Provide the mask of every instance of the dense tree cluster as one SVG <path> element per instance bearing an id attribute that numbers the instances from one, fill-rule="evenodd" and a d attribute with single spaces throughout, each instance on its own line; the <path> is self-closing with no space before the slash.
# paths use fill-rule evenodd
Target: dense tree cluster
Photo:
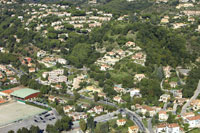
<path id="1" fill-rule="evenodd" d="M 195 68 L 191 70 L 188 77 L 186 81 L 186 84 L 183 88 L 183 96 L 187 98 L 188 98 L 192 96 L 193 96 L 194 92 L 197 88 L 200 78 L 200 68 Z"/>

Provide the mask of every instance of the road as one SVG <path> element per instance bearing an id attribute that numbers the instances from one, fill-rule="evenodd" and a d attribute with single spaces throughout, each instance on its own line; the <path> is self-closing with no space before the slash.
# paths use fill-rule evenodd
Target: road
<path id="1" fill-rule="evenodd" d="M 94 118 L 94 121 L 99 122 L 106 122 L 110 120 L 118 118 L 116 115 L 120 113 L 119 112 L 118 110 L 116 111 L 114 111 L 114 112 L 99 116 Z M 72 129 L 76 129 L 79 128 L 79 121 L 74 121 L 72 127 Z"/>
<path id="2" fill-rule="evenodd" d="M 144 124 L 143 124 L 141 119 L 140 116 L 133 112 L 127 109 L 118 109 L 122 111 L 119 112 L 123 112 L 127 114 L 128 116 L 129 114 L 130 120 L 131 120 L 141 129 L 139 130 L 146 132 L 146 128 L 145 128 Z M 107 99 L 107 101 L 102 100 L 98 101 L 98 103 L 109 105 L 114 107 L 119 108 L 115 103 L 109 102 L 108 101 L 110 99 Z M 91 98 L 81 95 L 81 98 L 83 99 L 92 100 L 93 102 L 93 98 Z M 105 120 L 106 121 L 110 119 L 112 119 L 112 118 L 111 114 L 108 118 L 107 116 Z M 72 92 L 68 90 L 67 93 L 72 96 L 73 96 L 73 92 Z M 78 126 L 77 123 L 75 123 L 74 128 Z M 99 121 L 103 122 L 103 120 L 101 121 L 100 119 Z"/>
<path id="3" fill-rule="evenodd" d="M 134 121 L 135 124 L 139 127 L 142 132 L 146 132 L 147 131 L 143 123 L 142 122 L 142 121 L 139 115 L 138 115 L 134 112 L 126 108 L 127 109 L 119 109 L 123 111 L 121 112 L 124 112 L 129 116 L 130 120 Z"/>
<path id="4" fill-rule="evenodd" d="M 173 113 L 175 116 L 176 114 L 176 112 L 178 104 L 176 103 L 174 103 L 173 108 L 172 114 Z"/>
<path id="5" fill-rule="evenodd" d="M 163 87 L 164 77 L 160 83 L 160 86 L 161 90 L 165 92 L 169 92 L 169 90 L 163 89 Z"/>
<path id="6" fill-rule="evenodd" d="M 154 133 L 152 126 L 152 118 L 149 118 L 148 121 L 148 129 L 150 133 Z"/>
<path id="7" fill-rule="evenodd" d="M 7 66 L 9 70 L 10 70 L 16 73 L 18 77 L 20 77 L 25 74 L 24 72 L 20 70 L 20 71 L 13 68 L 14 67 L 8 66 Z"/>
<path id="8" fill-rule="evenodd" d="M 196 99 L 200 93 L 200 79 L 197 87 L 197 88 L 194 93 L 194 94 L 187 103 L 186 102 L 182 108 L 181 113 L 181 115 L 187 112 L 186 111 L 186 110 L 189 105 L 190 105 L 191 101 Z"/>

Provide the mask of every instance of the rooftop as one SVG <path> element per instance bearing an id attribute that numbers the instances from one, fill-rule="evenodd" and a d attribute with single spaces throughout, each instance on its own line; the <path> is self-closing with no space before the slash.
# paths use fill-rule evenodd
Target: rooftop
<path id="1" fill-rule="evenodd" d="M 30 88 L 25 88 L 23 89 L 17 90 L 11 93 L 12 96 L 21 97 L 19 98 L 24 98 L 32 94 L 40 92 L 38 90 L 28 89 Z"/>

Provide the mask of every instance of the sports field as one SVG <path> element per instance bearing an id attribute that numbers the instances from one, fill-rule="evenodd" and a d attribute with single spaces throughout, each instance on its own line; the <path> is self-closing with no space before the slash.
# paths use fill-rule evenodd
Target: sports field
<path id="1" fill-rule="evenodd" d="M 0 106 L 0 126 L 2 126 L 16 121 L 30 117 L 41 113 L 45 112 L 46 110 L 29 105 L 16 102 L 11 102 L 13 103 L 8 103 L 1 105 Z"/>

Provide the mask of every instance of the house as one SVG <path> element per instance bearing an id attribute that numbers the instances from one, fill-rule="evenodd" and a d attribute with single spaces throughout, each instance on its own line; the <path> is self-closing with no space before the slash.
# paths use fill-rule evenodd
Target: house
<path id="1" fill-rule="evenodd" d="M 35 72 L 35 68 L 29 68 L 29 73 L 34 73 Z"/>
<path id="2" fill-rule="evenodd" d="M 109 69 L 111 67 L 109 65 L 103 64 L 100 66 L 100 70 L 103 71 L 105 71 Z"/>
<path id="3" fill-rule="evenodd" d="M 148 112 L 150 116 L 151 117 L 152 117 L 156 114 L 156 110 L 155 109 L 151 107 L 146 105 L 142 105 L 141 108 L 141 113 L 144 115 Z"/>
<path id="4" fill-rule="evenodd" d="M 58 98 L 54 96 L 49 96 L 48 99 L 50 102 L 56 102 L 54 101 Z"/>
<path id="5" fill-rule="evenodd" d="M 185 122 L 189 124 L 189 128 L 200 128 L 200 115 L 196 115 L 198 116 L 187 117 L 185 121 L 187 121 Z"/>
<path id="6" fill-rule="evenodd" d="M 159 121 L 167 121 L 167 120 L 169 116 L 166 111 L 162 111 L 164 110 L 161 111 L 158 113 Z"/>
<path id="7" fill-rule="evenodd" d="M 18 82 L 16 78 L 12 77 L 8 77 L 8 79 L 9 79 L 11 84 L 17 84 Z"/>
<path id="8" fill-rule="evenodd" d="M 0 71 L 0 78 L 3 78 L 3 75 Z"/>
<path id="9" fill-rule="evenodd" d="M 53 87 L 58 90 L 62 89 L 62 85 L 58 84 L 54 86 Z"/>
<path id="10" fill-rule="evenodd" d="M 182 75 L 187 76 L 188 76 L 188 75 L 190 71 L 190 69 L 178 69 L 178 70 Z"/>
<path id="11" fill-rule="evenodd" d="M 178 105 L 182 105 L 190 99 L 184 98 L 181 98 L 177 99 L 177 101 Z"/>
<path id="12" fill-rule="evenodd" d="M 101 27 L 102 23 L 96 22 L 94 23 L 90 23 L 89 26 L 91 28 L 97 27 Z"/>
<path id="13" fill-rule="evenodd" d="M 2 71 L 6 71 L 6 69 L 7 69 L 5 65 L 1 65 L 0 63 L 0 70 Z"/>
<path id="14" fill-rule="evenodd" d="M 112 99 L 115 101 L 119 103 L 122 103 L 123 101 L 121 97 L 120 96 L 116 96 Z"/>
<path id="15" fill-rule="evenodd" d="M 169 78 L 171 76 L 171 72 L 169 72 L 173 69 L 169 66 L 165 66 L 167 67 L 163 67 L 163 70 L 166 78 Z"/>
<path id="16" fill-rule="evenodd" d="M 82 104 L 81 107 L 83 109 L 87 109 L 91 106 L 88 104 Z"/>
<path id="17" fill-rule="evenodd" d="M 101 92 L 97 94 L 99 95 L 97 96 L 101 97 L 106 98 L 106 94 L 102 92 Z"/>
<path id="18" fill-rule="evenodd" d="M 169 1 L 167 0 L 156 0 L 156 3 L 167 3 Z"/>
<path id="19" fill-rule="evenodd" d="M 190 104 L 191 105 L 193 110 L 196 111 L 200 109 L 200 100 L 198 99 L 194 99 L 196 100 L 192 100 Z"/>
<path id="20" fill-rule="evenodd" d="M 114 85 L 114 90 L 119 93 L 126 93 L 126 91 L 122 86 L 121 84 L 117 85 Z"/>
<path id="21" fill-rule="evenodd" d="M 156 126 L 156 133 L 166 133 L 167 124 L 165 123 L 163 123 Z"/>
<path id="22" fill-rule="evenodd" d="M 171 123 L 173 124 L 168 124 L 167 133 L 180 133 L 181 130 L 180 129 L 179 125 L 176 123 Z"/>
<path id="23" fill-rule="evenodd" d="M 184 118 L 182 119 L 185 120 L 190 117 L 194 117 L 196 115 L 192 112 L 189 112 L 185 113 L 180 117 Z"/>
<path id="24" fill-rule="evenodd" d="M 145 79 L 145 75 L 143 74 L 135 74 L 134 79 L 137 81 L 141 81 L 144 77 Z"/>
<path id="25" fill-rule="evenodd" d="M 143 52 L 139 52 L 134 55 L 132 57 L 133 60 L 140 60 L 141 59 L 145 56 Z"/>
<path id="26" fill-rule="evenodd" d="M 37 52 L 37 57 L 44 57 L 46 55 L 46 51 L 40 50 L 42 51 Z"/>
<path id="27" fill-rule="evenodd" d="M 182 97 L 182 90 L 173 90 L 172 92 L 174 97 L 177 99 L 183 98 Z"/>
<path id="28" fill-rule="evenodd" d="M 173 26 L 174 29 L 176 29 L 186 26 L 188 24 L 180 23 L 174 23 Z"/>
<path id="29" fill-rule="evenodd" d="M 128 133 L 138 133 L 139 131 L 139 127 L 137 126 L 131 126 L 129 127 L 128 128 Z"/>
<path id="30" fill-rule="evenodd" d="M 85 89 L 85 90 L 93 92 L 93 93 L 98 92 L 98 93 L 102 92 L 102 89 L 94 87 L 95 86 L 87 86 Z"/>
<path id="31" fill-rule="evenodd" d="M 124 119 L 118 119 L 116 123 L 118 126 L 124 126 L 126 124 L 126 120 Z"/>
<path id="32" fill-rule="evenodd" d="M 71 116 L 73 120 L 76 121 L 82 119 L 86 119 L 87 118 L 87 114 L 84 112 L 69 112 L 68 115 L 70 118 Z"/>
<path id="33" fill-rule="evenodd" d="M 25 57 L 22 62 L 24 64 L 30 64 L 32 60 L 30 57 Z"/>
<path id="34" fill-rule="evenodd" d="M 141 94 L 140 93 L 140 89 L 138 88 L 134 88 L 130 90 L 130 96 L 132 97 L 136 96 L 140 96 Z"/>
<path id="35" fill-rule="evenodd" d="M 179 125 L 176 123 L 169 124 L 165 123 L 163 123 L 159 125 L 156 127 L 156 133 L 180 133 L 181 131 Z"/>
<path id="36" fill-rule="evenodd" d="M 167 103 L 166 102 L 170 99 L 170 95 L 168 94 L 163 94 L 162 96 L 161 94 L 159 101 Z"/>
<path id="37" fill-rule="evenodd" d="M 67 113 L 71 111 L 75 109 L 73 108 L 75 107 L 68 105 L 64 107 L 63 106 L 63 110 L 66 114 Z"/>
<path id="38" fill-rule="evenodd" d="M 7 76 L 11 76 L 15 74 L 13 71 L 6 69 L 6 74 Z"/>
<path id="39" fill-rule="evenodd" d="M 169 16 L 163 16 L 165 17 L 161 19 L 161 23 L 169 23 Z"/>
<path id="40" fill-rule="evenodd" d="M 191 3 L 182 3 L 184 4 L 179 4 L 179 5 L 175 7 L 178 9 L 179 9 L 183 7 L 185 8 L 189 7 L 193 7 L 195 6 Z"/>
<path id="41" fill-rule="evenodd" d="M 95 113 L 99 114 L 103 112 L 104 109 L 103 106 L 98 105 L 100 106 L 95 106 L 94 109 Z"/>
<path id="42" fill-rule="evenodd" d="M 174 81 L 170 82 L 169 84 L 171 88 L 175 88 L 177 86 L 177 82 L 172 82 Z"/>
<path id="43" fill-rule="evenodd" d="M 135 47 L 136 45 L 134 42 L 130 41 L 128 41 L 125 45 L 129 47 Z"/>
<path id="44" fill-rule="evenodd" d="M 4 48 L 5 47 L 0 47 L 0 52 L 5 53 L 6 52 Z"/>
<path id="45" fill-rule="evenodd" d="M 62 58 L 58 58 L 57 61 L 58 63 L 62 64 L 66 64 L 68 62 L 66 60 Z"/>

